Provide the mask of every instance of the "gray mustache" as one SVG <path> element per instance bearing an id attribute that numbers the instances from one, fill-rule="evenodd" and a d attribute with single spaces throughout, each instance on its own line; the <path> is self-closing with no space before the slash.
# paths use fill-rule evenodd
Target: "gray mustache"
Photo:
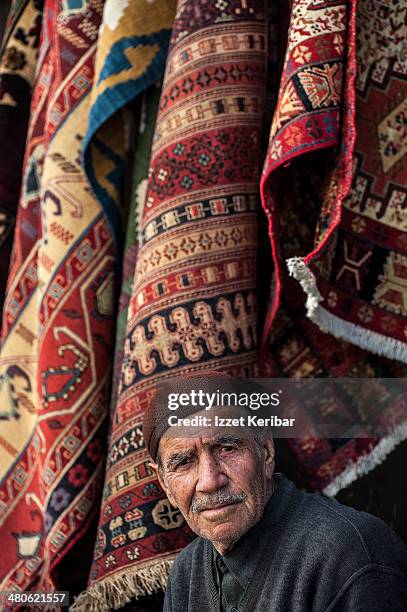
<path id="1" fill-rule="evenodd" d="M 226 493 L 221 491 L 216 491 L 218 492 L 208 495 L 201 496 L 199 499 L 194 499 L 191 504 L 191 511 L 195 513 L 204 510 L 211 509 L 216 507 L 245 501 L 247 497 L 245 493 L 238 493 L 234 494 L 230 493 Z"/>

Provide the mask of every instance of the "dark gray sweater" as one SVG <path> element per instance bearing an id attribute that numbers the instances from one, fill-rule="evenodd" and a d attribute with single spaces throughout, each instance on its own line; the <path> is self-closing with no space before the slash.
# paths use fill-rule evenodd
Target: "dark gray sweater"
<path id="1" fill-rule="evenodd" d="M 278 485 L 267 506 L 261 521 L 239 540 L 237 551 L 245 550 L 244 543 L 245 537 L 253 542 L 253 535 L 258 534 L 258 545 L 261 549 L 256 566 L 238 607 L 239 612 L 407 612 L 407 548 L 381 520 L 317 495 L 301 492 L 283 476 L 276 476 Z M 179 554 L 171 572 L 164 604 L 164 612 L 220 612 L 220 601 L 214 573 L 214 557 L 212 543 L 198 537 Z"/>

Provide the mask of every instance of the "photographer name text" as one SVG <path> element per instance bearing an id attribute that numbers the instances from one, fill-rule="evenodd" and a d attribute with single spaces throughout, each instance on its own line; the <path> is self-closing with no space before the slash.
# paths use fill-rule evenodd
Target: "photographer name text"
<path id="1" fill-rule="evenodd" d="M 180 418 L 175 415 L 168 416 L 168 425 L 171 427 L 255 427 L 293 427 L 295 422 L 295 418 L 281 418 L 277 416 L 272 416 L 265 418 L 258 417 L 257 415 L 249 415 L 231 418 L 223 417 L 216 415 L 213 417 L 197 415 L 196 416 Z"/>

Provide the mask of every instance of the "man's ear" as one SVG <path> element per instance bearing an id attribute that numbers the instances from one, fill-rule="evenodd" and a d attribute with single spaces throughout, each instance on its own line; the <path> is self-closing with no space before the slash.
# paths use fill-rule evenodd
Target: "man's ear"
<path id="1" fill-rule="evenodd" d="M 169 488 L 167 482 L 164 477 L 162 471 L 159 467 L 157 463 L 150 461 L 150 466 L 155 470 L 159 483 L 161 487 L 164 491 L 170 502 L 172 506 L 177 507 L 177 506 Z"/>
<path id="2" fill-rule="evenodd" d="M 263 444 L 265 451 L 266 476 L 270 481 L 273 475 L 275 464 L 275 449 L 273 440 L 271 436 L 267 437 Z"/>

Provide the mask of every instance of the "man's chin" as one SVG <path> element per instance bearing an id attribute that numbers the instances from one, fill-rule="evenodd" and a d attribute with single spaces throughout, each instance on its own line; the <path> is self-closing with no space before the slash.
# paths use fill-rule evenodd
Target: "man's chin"
<path id="1" fill-rule="evenodd" d="M 200 535 L 211 542 L 218 552 L 221 552 L 222 555 L 233 547 L 236 542 L 240 539 L 245 532 L 244 526 L 240 522 L 237 521 L 232 523 L 226 522 L 222 524 L 218 525 L 211 524 L 206 526 L 206 529 L 203 529 Z"/>
<path id="2" fill-rule="evenodd" d="M 226 507 L 222 510 L 213 509 L 213 510 L 200 513 L 199 521 L 192 527 L 193 531 L 202 537 L 213 542 L 218 542 L 236 540 L 244 533 L 244 527 L 246 523 L 242 515 L 240 503 L 232 506 Z"/>

